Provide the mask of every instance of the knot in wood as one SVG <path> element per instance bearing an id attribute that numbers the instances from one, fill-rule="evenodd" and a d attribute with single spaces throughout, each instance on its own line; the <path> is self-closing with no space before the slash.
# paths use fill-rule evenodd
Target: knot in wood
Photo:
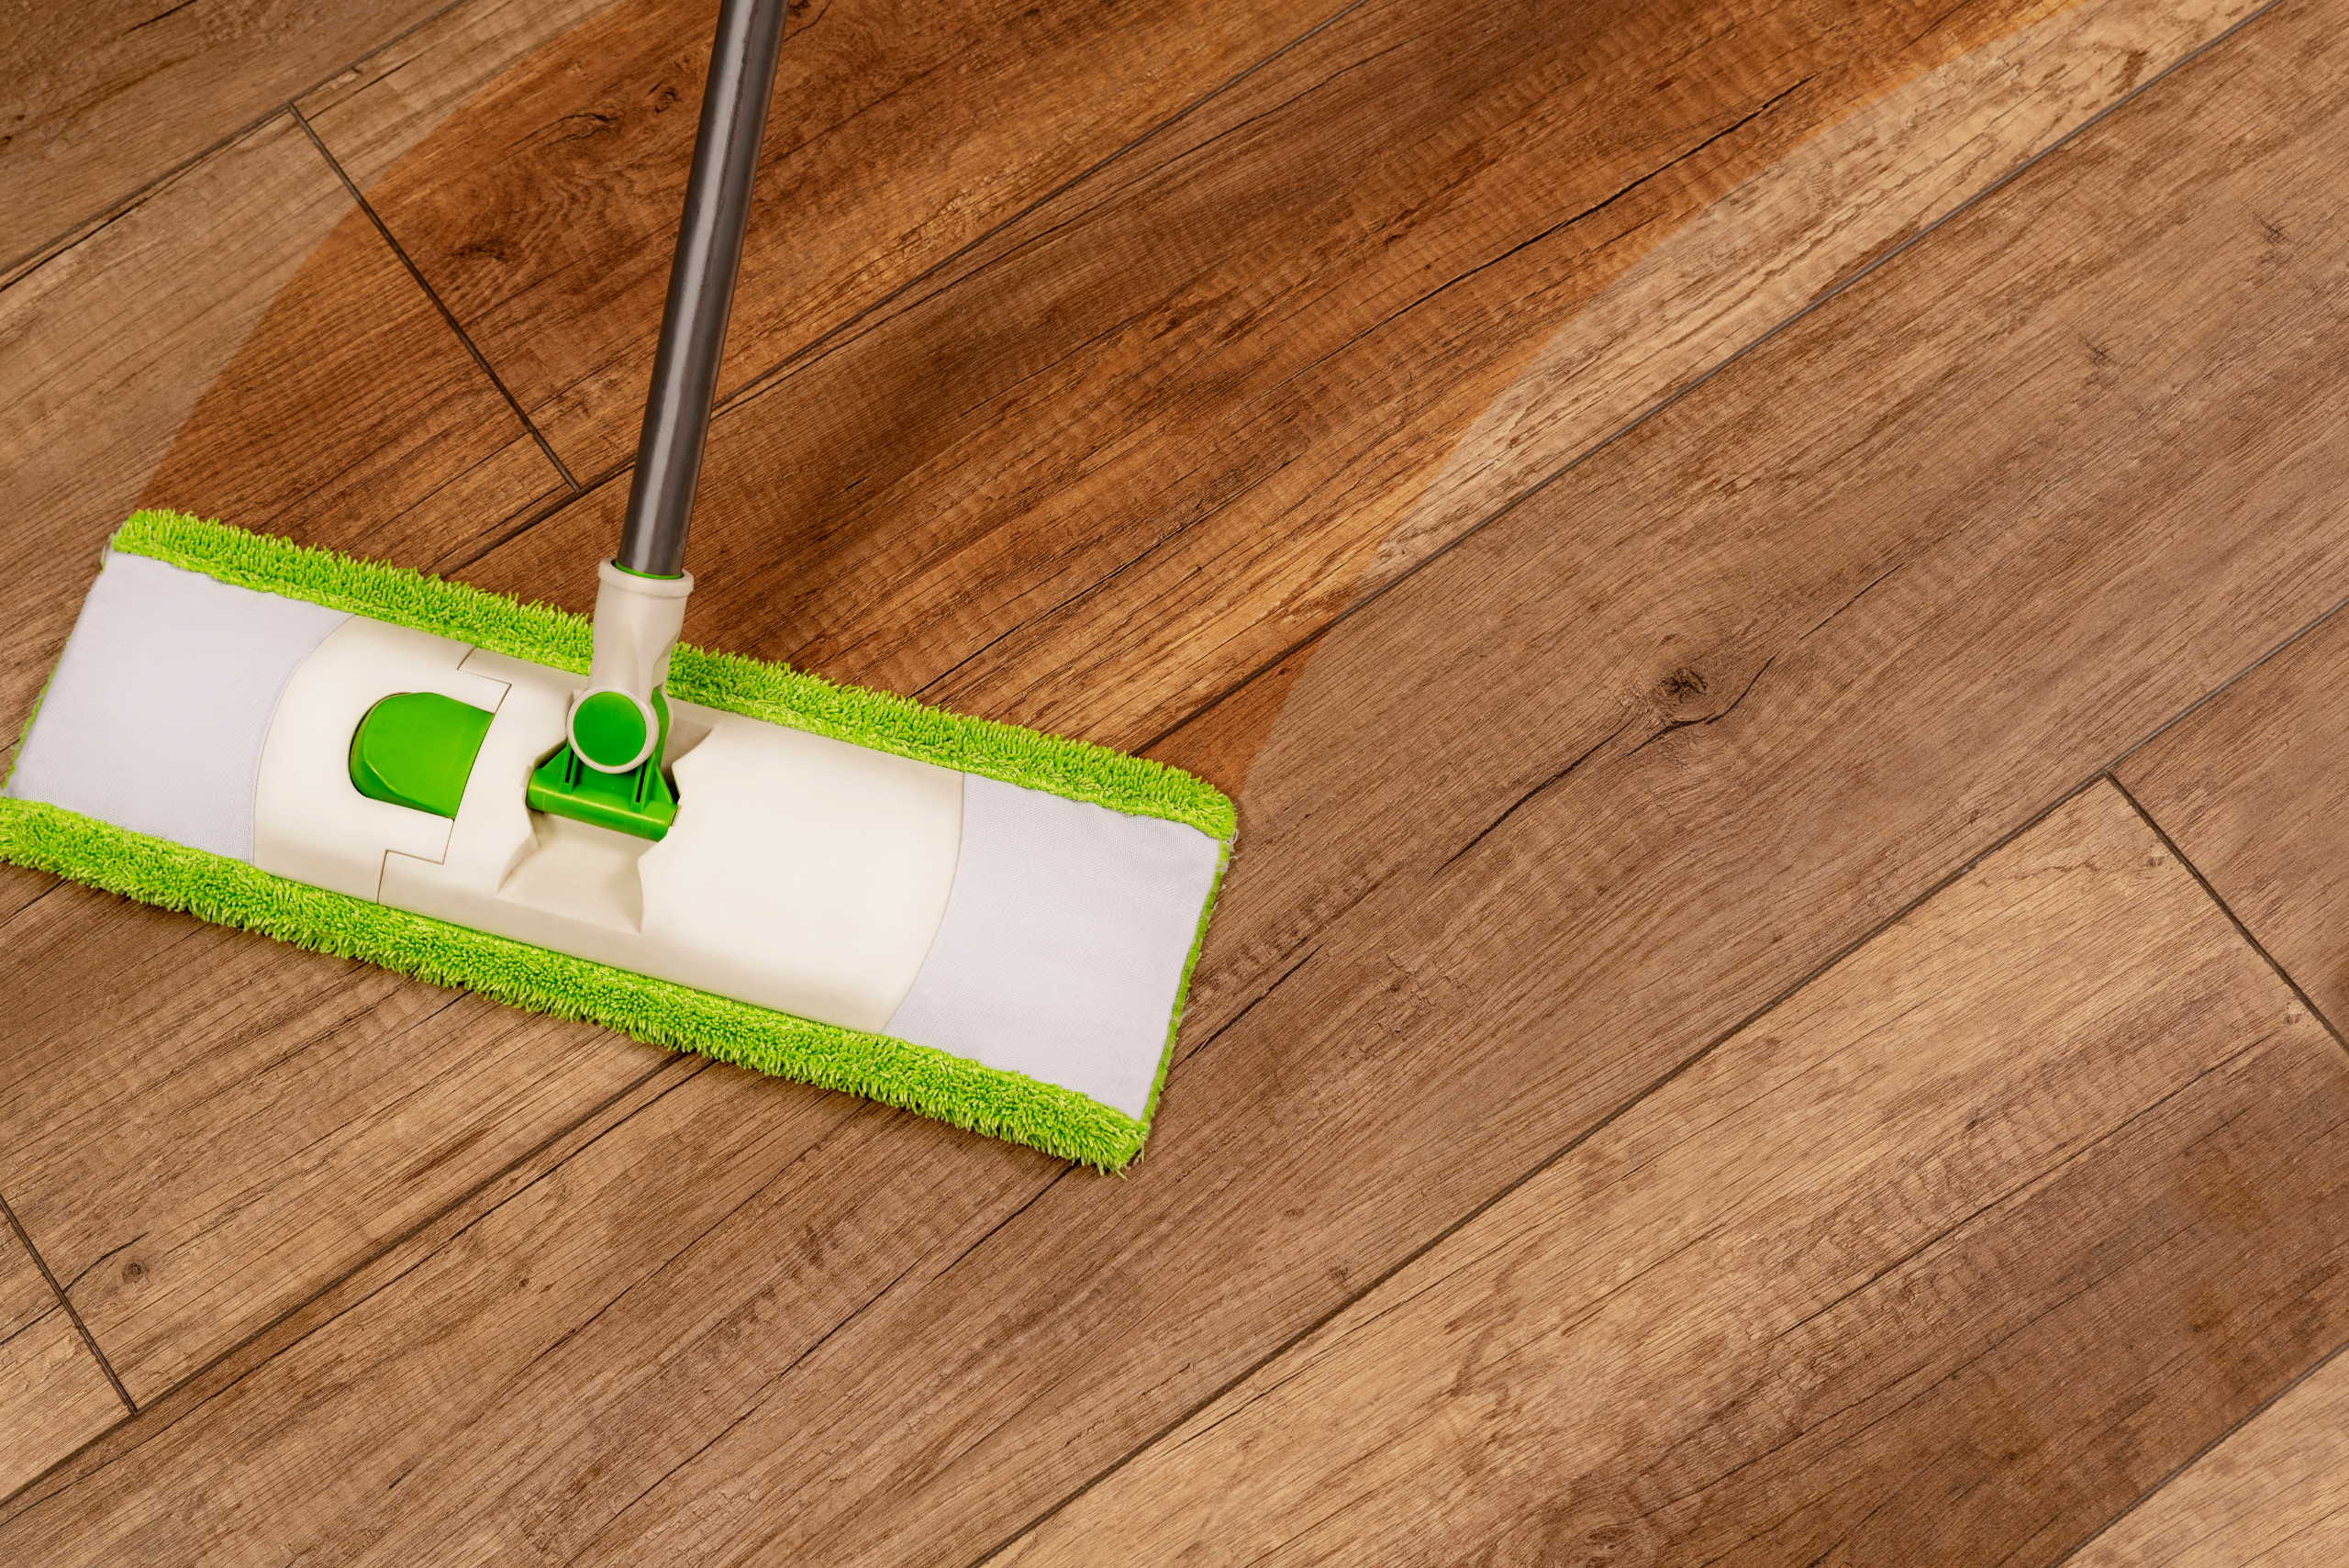
<path id="1" fill-rule="evenodd" d="M 1681 709 L 1698 705 L 1709 691 L 1709 683 L 1700 672 L 1684 665 L 1674 670 L 1658 683 L 1652 695 L 1658 706 L 1668 711 Z"/>

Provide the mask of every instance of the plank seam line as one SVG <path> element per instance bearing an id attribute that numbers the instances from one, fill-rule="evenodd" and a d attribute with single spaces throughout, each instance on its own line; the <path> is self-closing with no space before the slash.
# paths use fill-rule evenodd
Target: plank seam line
<path id="1" fill-rule="evenodd" d="M 764 1408 L 766 1391 L 788 1377 L 804 1362 L 819 1352 L 832 1338 L 852 1327 L 866 1311 L 890 1295 L 923 1261 L 918 1258 L 795 1357 L 790 1364 L 764 1382 L 736 1416 L 692 1452 L 676 1462 L 609 1517 L 580 1545 L 583 1551 L 606 1535 L 629 1512 Z"/>
<path id="2" fill-rule="evenodd" d="M 473 564 L 598 489 L 634 465 L 626 462 L 584 482 L 581 489 L 574 493 L 558 493 L 536 507 L 525 510 L 517 523 L 459 560 L 444 555 L 428 569 L 435 574 L 448 575 Z M 461 541 L 460 548 L 472 541 Z"/>
<path id="3" fill-rule="evenodd" d="M 2302 627 L 2169 718 L 2114 760 L 2111 768 L 2117 772 L 2128 760 L 2274 660 L 2332 620 L 2349 604 L 2349 595 L 2345 595 L 2320 612 Z"/>
<path id="4" fill-rule="evenodd" d="M 1369 4 L 1370 0 L 1353 0 L 1077 172 L 961 245 L 927 268 L 833 325 L 717 400 L 713 411 L 714 417 L 764 394 L 777 378 L 866 319 L 889 307 L 973 253 L 1019 221 L 1086 182 L 1197 112 L 1270 64 Z M 451 572 L 462 571 L 580 497 L 573 495 L 447 569 Z M 633 458 L 618 462 L 586 482 L 590 491 L 632 469 Z M 934 295 L 913 302 L 917 306 Z"/>
<path id="5" fill-rule="evenodd" d="M 4 929 L 27 911 L 65 884 L 62 878 L 52 881 L 50 885 L 36 895 L 4 917 L 0 917 L 0 929 Z"/>
<path id="6" fill-rule="evenodd" d="M 683 1059 L 688 1064 L 676 1082 L 659 1090 L 651 1098 L 658 1100 L 712 1064 L 711 1058 L 688 1059 L 681 1053 L 668 1053 L 660 1062 L 500 1168 L 306 1296 L 171 1385 L 136 1414 L 152 1418 L 173 1396 L 179 1395 L 369 1268 L 378 1264 L 415 1239 L 514 1174 L 617 1105 L 640 1091 Z M 16 1488 L 0 1496 L 0 1529 L 47 1497 L 28 1498 L 28 1495 L 96 1444 L 123 1429 L 125 1423 L 117 1423 L 47 1466 Z M 195 1405 L 198 1409 L 315 1332 L 336 1320 L 347 1307 L 330 1314 L 324 1321 L 302 1331 L 295 1340 L 232 1375 L 222 1386 L 200 1396 Z M 360 1305 L 413 1270 L 414 1264 L 404 1267 L 351 1306 Z M 573 1151 L 524 1184 L 526 1188 L 567 1162 L 581 1151 Z M 630 1110 L 588 1141 L 591 1145 L 631 1118 L 636 1110 Z M 165 1430 L 183 1417 L 166 1412 Z M 16 1218 L 0 1197 L 0 1208 L 14 1225 Z M 85 1476 L 68 1481 L 66 1487 L 79 1484 Z M 103 1469 L 116 1461 L 109 1458 L 96 1468 Z M 471 1229 L 471 1221 L 458 1234 Z"/>
<path id="7" fill-rule="evenodd" d="M 1369 4 L 1370 0 L 1351 1 L 1063 182 L 1005 217 L 921 272 L 750 379 L 717 405 L 719 409 L 746 400 L 796 362 L 810 357 L 826 343 L 926 284 L 1008 228 L 1174 128 L 1263 70 Z"/>
<path id="8" fill-rule="evenodd" d="M 1275 668 L 1531 500 L 1577 468 L 1735 365 L 2061 151 L 2101 122 L 2274 10 L 2283 0 L 2266 0 L 2266 4 L 2145 80 L 1943 214 L 1632 417 L 1384 583 L 1352 602 L 1308 634 L 1280 650 L 1231 685 L 1132 750 L 1144 753 L 1233 696 Z"/>
<path id="9" fill-rule="evenodd" d="M 525 1365 L 526 1373 L 591 1329 L 609 1312 L 684 1260 L 707 1239 L 791 1179 L 801 1165 L 825 1151 L 841 1133 L 873 1106 L 873 1102 L 851 1100 L 824 1129 L 783 1165 L 705 1225 L 689 1239 L 678 1244 L 669 1257 L 635 1276 L 594 1312 L 544 1348 Z M 516 1193 L 477 1217 L 448 1240 L 454 1240 L 494 1215 L 496 1211 L 592 1146 L 592 1142 L 573 1152 Z M 623 1117 L 593 1142 L 616 1130 L 629 1118 Z"/>
<path id="10" fill-rule="evenodd" d="M 473 0 L 451 0 L 446 5 L 289 95 L 284 102 L 273 106 L 91 215 L 73 223 L 0 265 L 0 273 L 6 273 L 28 262 L 44 263 L 56 253 L 79 242 L 124 215 L 185 172 L 264 126 L 278 115 L 294 112 L 297 101 L 429 26 Z M 10 285 L 23 279 L 10 279 Z"/>
<path id="11" fill-rule="evenodd" d="M 2119 777 L 2108 772 L 2108 780 L 2232 926 L 2236 932 L 2345 1053 L 2349 1053 L 2349 1040 L 2288 972 L 2259 940 L 2205 874 Z"/>
<path id="12" fill-rule="evenodd" d="M 2299 1386 L 2349 1351 L 2349 1340 L 2344 1340 L 2281 1386 L 2193 1454 L 2154 1482 L 2052 1564 L 2052 1568 L 2062 1568 L 2123 1520 Z"/>
<path id="13" fill-rule="evenodd" d="M 286 112 L 308 139 L 418 288 L 555 469 L 573 498 L 584 493 L 581 485 L 544 436 L 382 218 L 300 111 L 289 104 Z"/>
<path id="14" fill-rule="evenodd" d="M 5 1196 L 0 1195 L 0 1214 L 5 1214 L 8 1223 L 71 1320 L 90 1352 L 130 1416 L 135 1416 L 139 1409 L 52 1271 Z"/>

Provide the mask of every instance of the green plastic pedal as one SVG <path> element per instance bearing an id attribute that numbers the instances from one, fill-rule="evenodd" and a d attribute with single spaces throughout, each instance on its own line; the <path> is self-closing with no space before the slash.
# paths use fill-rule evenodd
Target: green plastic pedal
<path id="1" fill-rule="evenodd" d="M 353 733 L 349 752 L 349 773 L 355 788 L 368 797 L 454 819 L 481 745 L 493 719 L 492 713 L 436 693 L 399 693 L 383 698 L 371 706 Z"/>
<path id="2" fill-rule="evenodd" d="M 531 774 L 525 798 L 530 808 L 654 840 L 662 840 L 676 817 L 678 804 L 655 756 L 628 773 L 608 773 L 588 767 L 567 742 L 546 759 Z"/>

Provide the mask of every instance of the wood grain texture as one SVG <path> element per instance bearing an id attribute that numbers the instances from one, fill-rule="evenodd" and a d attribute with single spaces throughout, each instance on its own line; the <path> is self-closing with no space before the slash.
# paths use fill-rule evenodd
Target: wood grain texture
<path id="1" fill-rule="evenodd" d="M 2335 1023 L 2349 1022 L 2349 895 L 2341 871 L 2349 862 L 2349 621 L 2338 614 L 2123 762 L 2116 772 L 2261 942 Z"/>
<path id="2" fill-rule="evenodd" d="M 1152 743 L 1144 754 L 1207 779 L 1236 800 L 1241 797 L 1253 760 L 1276 722 L 1291 689 L 1308 665 L 1319 642 L 1318 638 L 1248 680 L 1222 700 L 1199 712 Z"/>
<path id="3" fill-rule="evenodd" d="M 0 469 L 8 473 L 13 563 L 0 590 L 0 724 L 12 744 L 62 645 L 107 535 L 132 508 L 192 411 L 302 261 L 352 208 L 346 192 L 296 126 L 281 117 L 175 176 L 130 210 L 0 289 Z"/>
<path id="4" fill-rule="evenodd" d="M 485 87 L 512 70 L 530 71 L 530 56 L 609 7 L 613 0 L 462 0 L 303 95 L 294 105 L 330 149 L 338 164 L 363 191 Z"/>
<path id="5" fill-rule="evenodd" d="M 2257 8 L 2243 0 L 2181 6 L 2153 0 L 2087 0 L 1985 45 L 1887 93 L 1748 180 L 1647 252 L 1553 338 L 1512 384 L 1482 412 L 1362 573 L 1357 595 L 1389 581 L 1829 290 Z"/>
<path id="6" fill-rule="evenodd" d="M 2323 308 L 2349 265 L 2321 217 L 2349 152 L 2349 123 L 2315 82 L 2342 68 L 2323 6 L 2281 9 L 1339 626 L 1308 665 L 1249 780 L 1247 833 L 1147 1162 L 1130 1182 L 1061 1177 L 1046 1162 L 866 1106 L 825 1124 L 825 1097 L 709 1070 L 595 1140 L 518 1196 L 195 1407 L 127 1432 L 106 1464 L 32 1502 L 0 1532 L 0 1551 L 100 1562 L 163 1521 L 194 1556 L 224 1547 L 381 1562 L 539 1555 L 584 1562 L 966 1562 L 1022 1528 L 1889 917 L 2338 595 L 2349 558 L 2334 519 L 2342 323 Z M 2158 1474 L 2193 1451 L 2185 1434 L 2151 1426 L 2132 1473 Z M 2310 239 L 2282 254 L 2254 214 Z"/>
<path id="7" fill-rule="evenodd" d="M 0 1220 L 0 1494 L 14 1490 L 125 1416 L 125 1408 L 62 1306 L 12 1229 Z"/>
<path id="8" fill-rule="evenodd" d="M 571 494 L 563 477 L 365 212 L 354 209 L 305 258 L 229 365 L 203 395 L 144 488 L 140 503 L 232 520 L 239 526 L 395 562 L 427 559 L 441 540 Z"/>
<path id="9" fill-rule="evenodd" d="M 2349 1059 L 2112 787 L 2099 784 L 2066 805 L 1183 1424 L 1005 1554 L 1006 1563 L 2050 1563 L 2349 1329 Z"/>
<path id="10" fill-rule="evenodd" d="M 43 873 L 11 865 L 0 867 L 0 923 L 12 918 L 25 906 L 58 886 L 57 880 Z M 0 770 L 13 764 L 14 746 L 0 754 Z"/>
<path id="11" fill-rule="evenodd" d="M 1339 628 L 1317 653 L 1250 780 L 1243 842 L 1143 1176 L 1114 1194 L 1063 1181 L 996 1232 L 966 1266 L 1022 1285 L 1008 1302 L 941 1284 L 878 1303 L 610 1529 L 605 1560 L 656 1550 L 906 1561 L 997 1539 L 1260 1355 L 1672 1067 L 2323 606 L 2344 578 L 2326 431 L 2348 406 L 2318 367 L 2342 348 L 2319 307 L 2349 258 L 2295 253 L 2300 282 L 2277 288 L 2271 240 L 2244 210 L 2302 200 L 2321 213 L 2349 129 L 2299 88 L 2323 13 L 2303 8 L 2243 39 L 1809 321 Z M 956 1371 L 953 1396 L 875 1378 L 888 1345 L 919 1342 Z M 756 1495 L 792 1497 L 794 1510 L 738 1546 Z M 2180 378 L 2197 387 L 2192 422 L 2171 401 Z M 2234 518 L 2198 539 L 2184 518 Z"/>
<path id="12" fill-rule="evenodd" d="M 729 395 L 1338 10 L 1343 0 L 1268 0 L 1241 7 L 1201 0 L 1080 4 L 997 0 L 945 8 L 918 0 L 835 0 L 796 19 L 784 50 L 720 386 Z M 396 163 L 383 166 L 384 123 L 438 89 L 411 80 L 440 73 L 471 81 L 473 54 L 424 60 L 317 116 L 320 135 L 361 171 L 386 223 L 574 472 L 592 476 L 629 457 L 636 439 L 706 67 L 715 3 L 624 0 L 493 84 Z"/>
<path id="13" fill-rule="evenodd" d="M 9 1200 L 136 1401 L 151 1399 L 658 1066 L 663 1054 L 589 1026 L 524 1015 L 471 996 L 67 885 L 20 908 L 0 929 L 0 995 L 8 997 L 9 1048 L 0 1062 L 0 1146 L 9 1150 Z"/>
<path id="14" fill-rule="evenodd" d="M 874 1104 L 791 1089 L 733 1069 L 708 1067 L 484 1207 L 419 1252 L 406 1252 L 270 1359 L 128 1440 L 77 1484 L 42 1496 L 9 1521 L 6 1549 L 51 1562 L 116 1560 L 123 1540 L 160 1532 L 189 1558 L 319 1552 L 354 1563 L 429 1561 L 557 1560 L 588 1547 L 598 1524 L 723 1425 L 727 1409 L 794 1358 L 809 1353 L 900 1279 L 907 1252 L 944 1271 L 1060 1166 L 1031 1151 L 980 1141 Z M 126 1469 L 145 1473 L 186 1422 L 235 1435 L 245 1468 L 235 1482 L 195 1497 L 166 1481 L 130 1499 L 116 1490 Z M 505 1426 L 518 1397 L 692 1409 L 680 1448 L 659 1437 L 607 1447 L 604 1433 L 560 1421 Z M 395 1440 L 330 1473 L 283 1462 L 282 1442 L 325 1438 L 335 1429 Z M 646 1354 L 641 1311 L 661 1314 L 683 1354 Z M 655 1253 L 665 1261 L 656 1278 L 622 1279 L 609 1262 Z M 927 1140 L 956 1142 L 955 1158 L 907 1158 Z M 426 1297 L 436 1325 L 418 1341 L 411 1311 Z M 647 1157 L 646 1134 L 689 1160 Z M 497 1429 L 485 1448 L 462 1439 L 474 1424 Z M 482 1472 L 492 1453 L 519 1464 L 516 1473 Z M 519 1496 L 518 1474 L 552 1485 Z M 284 1399 L 290 1392 L 305 1411 L 289 1423 Z M 744 1296 L 746 1264 L 760 1283 Z"/>
<path id="15" fill-rule="evenodd" d="M 796 361 L 721 417 L 702 486 L 690 636 L 1118 746 L 1140 746 L 1324 625 L 1467 437 L 1479 484 L 1448 488 L 1409 536 L 1421 554 L 1626 417 L 2221 27 L 2243 7 L 2107 6 L 2030 28 L 1990 62 L 1943 76 L 1935 68 L 2044 15 L 2045 6 L 1651 5 L 1612 7 L 1384 0 L 1354 9 L 1166 130 L 974 247 L 908 295 Z M 466 570 L 484 584 L 587 603 L 596 544 L 615 532 L 626 486 L 615 482 Z M 1541 346 L 1695 214 L 1758 176 L 1762 182 L 1595 327 L 1596 382 L 1563 383 Z M 1539 398 L 1566 403 L 1534 429 L 1478 424 L 1529 369 Z M 1819 155 L 1795 150 L 1838 125 Z M 1521 468 L 1486 447 L 1524 448 Z"/>
<path id="16" fill-rule="evenodd" d="M 625 1120 L 712 1064 L 703 1058 L 677 1055 L 594 1111 L 526 1153 L 406 1234 L 142 1407 L 135 1420 L 117 1424 L 45 1471 L 30 1484 L 0 1499 L 0 1521 L 79 1484 L 138 1447 L 146 1433 L 205 1406 L 262 1364 L 377 1292 L 441 1248 L 446 1247 Z"/>
<path id="17" fill-rule="evenodd" d="M 66 6 L 14 0 L 0 14 L 0 268 L 4 268 L 211 148 L 446 4 L 448 0 L 365 0 L 359 5 L 317 0 L 106 0 Z"/>
<path id="18" fill-rule="evenodd" d="M 2069 1562 L 2071 1568 L 2322 1568 L 2349 1559 L 2349 1359 L 2336 1356 L 2102 1533 Z"/>

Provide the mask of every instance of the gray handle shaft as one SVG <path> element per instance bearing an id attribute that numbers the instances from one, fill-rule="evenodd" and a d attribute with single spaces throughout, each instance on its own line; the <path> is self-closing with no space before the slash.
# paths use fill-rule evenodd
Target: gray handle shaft
<path id="1" fill-rule="evenodd" d="M 786 0 L 722 0 L 717 32 L 617 563 L 640 574 L 668 577 L 681 573 L 692 507 L 705 446 L 785 18 Z"/>

